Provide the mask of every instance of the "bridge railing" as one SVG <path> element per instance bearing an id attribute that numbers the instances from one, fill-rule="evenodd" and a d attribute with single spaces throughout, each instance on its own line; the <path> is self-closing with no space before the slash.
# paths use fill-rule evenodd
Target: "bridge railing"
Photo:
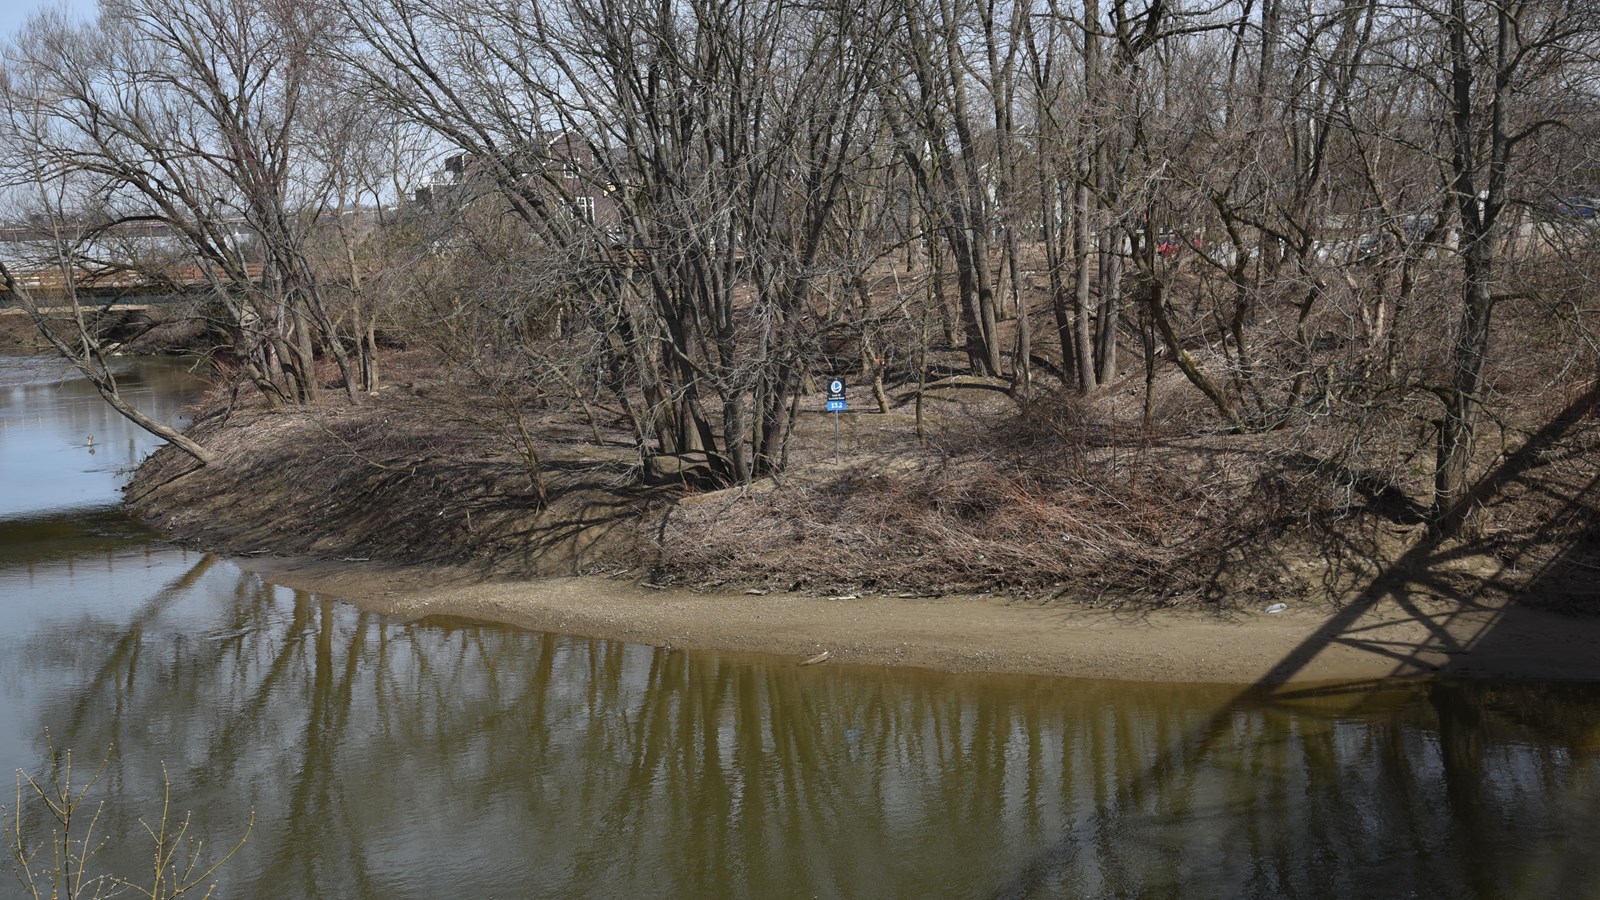
<path id="1" fill-rule="evenodd" d="M 38 300 L 51 301 L 67 299 L 73 292 L 89 295 L 100 301 L 131 295 L 170 295 L 191 289 L 208 287 L 216 283 L 218 273 L 198 266 L 181 266 L 153 272 L 129 269 L 88 270 L 76 269 L 70 273 L 57 269 L 13 271 L 13 278 L 19 287 Z M 263 274 L 263 265 L 247 264 L 246 275 L 251 282 L 259 282 Z M 8 285 L 0 282 L 0 305 L 14 302 Z"/>

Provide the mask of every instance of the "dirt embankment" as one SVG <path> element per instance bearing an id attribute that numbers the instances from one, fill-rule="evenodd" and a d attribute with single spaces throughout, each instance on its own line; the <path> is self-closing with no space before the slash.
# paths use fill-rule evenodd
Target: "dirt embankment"
<path id="1" fill-rule="evenodd" d="M 845 426 L 837 465 L 827 420 L 803 421 L 795 441 L 796 464 L 782 481 L 712 492 L 683 482 L 645 485 L 624 442 L 595 443 L 593 424 L 542 419 L 537 472 L 510 436 L 451 389 L 411 386 L 356 406 L 284 411 L 210 409 L 193 431 L 221 460 L 198 472 L 176 451 L 165 449 L 143 467 L 127 491 L 132 510 L 182 542 L 249 557 L 282 581 L 332 593 L 391 614 L 467 616 L 533 628 L 691 648 L 777 653 L 836 662 L 1150 680 L 1252 682 L 1429 674 L 1596 680 L 1600 620 L 1572 616 L 1595 604 L 1593 519 L 1540 513 L 1552 495 L 1573 509 L 1588 509 L 1593 455 L 1584 445 L 1509 455 L 1477 535 L 1448 543 L 1429 540 L 1412 511 L 1378 491 L 1333 523 L 1307 521 L 1315 500 L 1286 455 L 1248 439 L 1137 442 L 1099 425 L 1009 421 L 1004 451 L 971 436 L 993 434 L 996 419 L 949 426 L 925 447 L 895 414 L 856 417 Z"/>
<path id="2" fill-rule="evenodd" d="M 162 450 L 137 473 L 126 494 L 133 511 L 181 541 L 243 554 L 274 553 L 331 559 L 466 567 L 487 578 L 629 572 L 653 582 L 693 587 L 916 596 L 1001 593 L 1037 601 L 1069 598 L 1108 607 L 1218 609 L 1345 589 L 1350 572 L 1282 553 L 1294 540 L 1284 479 L 1254 461 L 1260 449 L 1198 442 L 1154 444 L 1098 424 L 1065 438 L 1005 413 L 952 405 L 936 437 L 919 443 L 912 417 L 898 413 L 851 416 L 842 425 L 837 459 L 829 420 L 803 414 L 791 450 L 795 463 L 779 478 L 718 490 L 695 484 L 693 471 L 646 477 L 628 441 L 591 425 L 537 412 L 513 429 L 456 387 L 412 385 L 353 406 L 336 403 L 297 409 L 225 408 L 220 399 L 198 416 L 191 435 L 219 457 L 200 471 L 176 449 Z M 534 454 L 520 443 L 525 430 L 539 435 Z M 997 446 L 989 441 L 998 427 L 1010 431 Z"/>
<path id="3" fill-rule="evenodd" d="M 406 394 L 377 399 L 357 408 L 338 404 L 286 410 L 226 409 L 219 400 L 201 413 L 189 433 L 219 457 L 213 465 L 199 469 L 180 451 L 165 447 L 144 464 L 124 491 L 127 504 L 138 516 L 183 543 L 240 555 L 274 555 L 464 568 L 484 578 L 568 574 L 638 567 L 639 536 L 652 512 L 663 507 L 663 490 L 635 485 L 625 448 L 582 453 L 547 450 L 536 475 L 506 447 L 504 436 L 482 425 L 476 412 L 456 397 L 436 398 Z"/>

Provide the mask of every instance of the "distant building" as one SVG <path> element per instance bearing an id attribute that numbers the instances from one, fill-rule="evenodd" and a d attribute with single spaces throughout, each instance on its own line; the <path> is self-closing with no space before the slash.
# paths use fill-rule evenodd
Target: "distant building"
<path id="1" fill-rule="evenodd" d="M 614 199 L 615 188 L 597 162 L 595 147 L 586 137 L 569 130 L 538 134 L 530 150 L 522 151 L 514 162 L 514 170 L 526 179 L 531 190 L 549 193 L 554 200 L 567 206 L 573 217 L 614 235 L 620 223 L 620 215 Z M 483 169 L 471 153 L 459 152 L 443 158 L 441 170 L 431 178 L 413 188 L 408 198 L 411 203 L 422 207 L 456 209 L 482 192 L 478 182 Z"/>

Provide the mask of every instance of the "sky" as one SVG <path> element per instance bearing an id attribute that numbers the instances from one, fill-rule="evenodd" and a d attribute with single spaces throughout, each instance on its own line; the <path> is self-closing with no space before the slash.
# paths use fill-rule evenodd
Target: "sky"
<path id="1" fill-rule="evenodd" d="M 97 5 L 97 0 L 0 0 L 0 38 L 7 42 L 11 40 L 35 10 L 48 7 L 56 7 L 65 8 L 77 16 L 88 18 L 93 15 Z"/>

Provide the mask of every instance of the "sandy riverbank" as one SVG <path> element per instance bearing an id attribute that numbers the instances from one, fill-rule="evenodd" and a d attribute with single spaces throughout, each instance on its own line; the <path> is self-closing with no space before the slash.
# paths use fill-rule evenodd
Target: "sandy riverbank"
<path id="1" fill-rule="evenodd" d="M 1342 607 L 1293 606 L 1283 612 L 1118 611 L 977 597 L 921 599 L 875 596 L 841 599 L 782 592 L 754 595 L 652 589 L 632 581 L 591 576 L 479 583 L 462 571 L 309 560 L 251 559 L 241 563 L 284 585 L 335 595 L 366 609 L 400 617 L 460 616 L 530 629 L 698 650 L 769 654 L 794 664 L 828 650 L 830 665 L 909 666 L 952 672 L 1010 673 L 1137 681 L 1254 684 L 1431 676 L 1527 680 L 1600 681 L 1600 621 L 1502 603 L 1473 604 L 1414 594 L 1400 600 L 1371 592 Z"/>

